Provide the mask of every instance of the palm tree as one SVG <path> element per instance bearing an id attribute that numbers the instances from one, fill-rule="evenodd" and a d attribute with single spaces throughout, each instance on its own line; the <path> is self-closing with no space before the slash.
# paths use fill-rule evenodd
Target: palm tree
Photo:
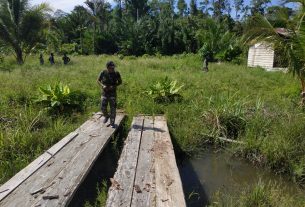
<path id="1" fill-rule="evenodd" d="M 196 35 L 198 40 L 201 47 L 199 51 L 200 56 L 203 58 L 208 56 L 211 60 L 213 60 L 217 54 L 223 53 L 229 48 L 234 46 L 237 41 L 237 38 L 231 32 L 226 29 L 224 24 L 218 22 L 213 19 L 207 19 L 204 27 L 203 28 L 198 30 Z"/>
<path id="2" fill-rule="evenodd" d="M 300 3 L 300 8 L 298 14 L 291 18 L 286 14 L 279 15 L 279 18 L 282 18 L 281 21 L 286 23 L 285 28 L 276 28 L 263 16 L 258 14 L 252 17 L 249 21 L 247 31 L 245 35 L 246 43 L 250 43 L 264 42 L 270 44 L 272 47 L 282 51 L 283 57 L 286 57 L 288 61 L 288 71 L 290 72 L 300 80 L 302 89 L 302 94 L 301 92 L 302 100 L 302 105 L 305 104 L 305 18 L 305 0 L 289 0 L 288 2 L 296 3 Z"/>
<path id="3" fill-rule="evenodd" d="M 105 25 L 106 17 L 106 10 L 108 6 L 106 1 L 104 0 L 86 0 L 85 3 L 89 9 L 89 11 L 91 15 L 91 20 L 93 28 L 93 50 L 95 53 L 96 45 L 96 38 L 97 32 L 99 32 L 103 31 Z M 99 25 L 99 28 L 97 28 L 97 25 Z"/>
<path id="4" fill-rule="evenodd" d="M 24 60 L 24 53 L 27 55 L 43 37 L 42 30 L 44 27 L 45 13 L 50 10 L 47 4 L 41 4 L 37 6 L 30 7 L 28 0 L 0 0 L 0 39 L 13 49 L 16 59 L 19 64 L 23 64 Z"/>
<path id="5" fill-rule="evenodd" d="M 68 24 L 67 26 L 71 27 L 71 31 L 74 33 L 75 37 L 78 37 L 79 35 L 79 43 L 81 47 L 81 52 L 83 55 L 83 39 L 84 33 L 87 29 L 90 23 L 90 19 L 91 15 L 85 7 L 81 6 L 75 6 L 74 10 L 68 16 Z"/>

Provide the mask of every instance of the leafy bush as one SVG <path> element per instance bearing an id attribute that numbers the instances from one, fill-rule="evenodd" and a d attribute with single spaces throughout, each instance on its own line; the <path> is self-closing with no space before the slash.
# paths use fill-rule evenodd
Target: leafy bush
<path id="1" fill-rule="evenodd" d="M 9 63 L 4 61 L 3 60 L 2 64 L 0 59 L 0 71 L 7 72 L 12 72 L 12 71 L 15 67 L 15 66 Z M 1 60 L 1 56 L 0 58 Z"/>
<path id="2" fill-rule="evenodd" d="M 118 54 L 118 58 L 121 60 L 123 60 L 125 56 L 121 54 Z"/>
<path id="3" fill-rule="evenodd" d="M 149 58 L 152 57 L 148 54 L 144 54 L 143 53 L 142 58 Z"/>
<path id="4" fill-rule="evenodd" d="M 62 44 L 61 47 L 61 54 L 72 54 L 76 52 L 77 43 L 76 45 L 76 43 L 72 43 L 70 44 Z"/>
<path id="5" fill-rule="evenodd" d="M 182 96 L 179 93 L 183 86 L 177 86 L 177 81 L 172 81 L 166 76 L 162 81 L 158 82 L 153 85 L 149 87 L 149 90 L 145 91 L 146 94 L 153 98 L 154 101 L 158 103 L 166 103 L 180 101 L 182 100 Z"/>
<path id="6" fill-rule="evenodd" d="M 69 85 L 63 85 L 62 83 L 58 83 L 53 86 L 49 85 L 45 87 L 39 87 L 40 95 L 36 101 L 36 103 L 40 103 L 42 104 L 48 109 L 52 112 L 59 113 L 63 113 L 63 112 L 67 113 L 75 111 L 83 111 L 84 107 L 84 103 L 86 99 L 87 96 L 83 93 L 79 91 L 77 91 L 71 92 L 69 87 L 67 86 Z"/>

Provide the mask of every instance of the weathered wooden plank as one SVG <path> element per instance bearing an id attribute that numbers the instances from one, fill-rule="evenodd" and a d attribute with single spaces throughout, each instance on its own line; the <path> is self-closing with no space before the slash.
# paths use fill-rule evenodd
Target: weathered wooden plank
<path id="1" fill-rule="evenodd" d="M 51 157 L 51 155 L 47 153 L 44 153 L 36 159 L 26 167 L 22 170 L 19 172 L 7 182 L 3 184 L 0 188 L 0 201 L 4 199 L 7 196 L 14 190 L 29 177 L 38 169 L 46 163 Z"/>
<path id="2" fill-rule="evenodd" d="M 112 185 L 108 192 L 108 197 L 106 205 L 108 207 L 130 207 L 131 203 L 132 195 L 134 186 L 135 174 L 137 163 L 140 144 L 141 140 L 142 130 L 144 118 L 140 116 L 134 118 L 132 123 L 132 127 L 125 142 L 125 146 L 124 147 L 119 161 L 117 170 L 112 180 Z"/>
<path id="3" fill-rule="evenodd" d="M 141 143 L 139 154 L 135 180 L 134 186 L 135 186 L 132 197 L 132 202 L 131 207 L 147 206 L 154 206 L 155 189 L 154 178 L 154 166 L 152 153 L 154 142 L 154 122 L 153 117 L 145 117 L 143 130 L 142 134 Z"/>
<path id="4" fill-rule="evenodd" d="M 156 187 L 156 207 L 184 207 L 186 206 L 181 180 L 177 166 L 175 156 L 168 129 L 166 121 L 164 117 L 159 116 L 155 118 L 154 124 L 155 132 L 155 138 L 154 151 L 153 149 L 154 156 Z"/>
<path id="5" fill-rule="evenodd" d="M 78 135 L 78 133 L 72 132 L 48 150 L 36 159 L 26 167 L 19 172 L 13 177 L 8 181 L 0 187 L 0 201 L 2 200 L 15 189 L 29 177 L 48 161 L 53 156 L 61 149 L 73 139 Z"/>
<path id="6" fill-rule="evenodd" d="M 71 133 L 57 143 L 43 154 L 37 158 L 31 163 L 26 167 L 19 172 L 13 177 L 8 181 L 0 187 L 0 201 L 2 200 L 21 184 L 35 172 L 42 166 L 47 162 L 59 151 L 78 135 L 77 131 L 81 129 L 82 127 L 86 128 L 91 122 L 87 121 L 78 129 L 74 132 Z M 101 116 L 101 114 L 100 113 L 96 113 L 92 116 L 91 121 L 95 120 Z"/>
<path id="7" fill-rule="evenodd" d="M 0 202 L 0 206 L 31 206 L 38 201 L 41 197 L 45 196 L 45 192 L 57 185 L 58 183 L 59 174 L 65 170 L 67 165 L 72 162 L 75 155 L 83 149 L 89 143 L 92 138 L 97 138 L 97 136 L 101 127 L 106 128 L 99 119 L 100 115 L 97 114 L 87 121 L 79 128 L 74 132 L 79 134 L 76 138 L 69 141 L 60 151 L 60 153 L 56 154 L 37 171 L 2 201 Z M 53 148 L 52 152 L 54 152 L 55 148 L 59 149 L 57 146 Z"/>
<path id="8" fill-rule="evenodd" d="M 73 158 L 65 167 L 53 180 L 58 183 L 49 188 L 37 202 L 35 205 L 44 206 L 66 206 L 70 201 L 79 186 L 85 178 L 88 173 L 103 150 L 109 141 L 111 136 L 115 133 L 114 129 L 110 127 L 104 128 L 98 128 L 88 139 L 84 145 L 85 145 Z M 116 120 L 116 124 L 119 126 L 125 115 L 118 114 Z M 45 199 L 45 196 L 51 196 L 50 198 L 56 197 L 56 199 Z M 98 123 L 102 126 L 102 120 Z"/>
<path id="9" fill-rule="evenodd" d="M 78 136 L 79 133 L 75 132 L 70 133 L 68 136 L 67 136 L 61 140 L 56 144 L 53 146 L 48 150 L 47 149 L 47 153 L 51 154 L 53 156 L 57 153 L 65 146 L 70 142 L 77 136 Z"/>
<path id="10" fill-rule="evenodd" d="M 49 161 L 45 163 L 44 167 L 42 167 L 31 176 L 25 181 L 2 201 L 0 202 L 0 206 L 31 206 L 39 194 L 31 195 L 31 194 L 40 190 L 41 189 L 49 188 L 52 183 L 55 175 L 61 172 L 63 166 L 71 160 L 76 152 L 81 148 L 80 143 L 85 140 L 88 135 L 82 131 L 93 126 L 97 127 L 97 123 L 90 119 L 83 124 L 80 128 L 76 130 L 79 134 L 79 135 L 63 148 L 60 153 L 52 157 Z M 64 156 L 66 158 L 63 160 L 57 159 L 60 157 L 59 154 Z M 53 176 L 49 175 L 53 172 Z"/>

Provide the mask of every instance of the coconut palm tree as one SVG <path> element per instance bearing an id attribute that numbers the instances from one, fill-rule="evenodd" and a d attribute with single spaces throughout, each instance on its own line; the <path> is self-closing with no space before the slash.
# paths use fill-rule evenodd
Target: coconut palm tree
<path id="1" fill-rule="evenodd" d="M 86 0 L 85 3 L 88 8 L 88 12 L 89 11 L 91 15 L 90 20 L 92 24 L 93 30 L 93 51 L 96 52 L 96 35 L 104 31 L 107 23 L 107 9 L 109 9 L 111 5 L 104 0 Z"/>
<path id="2" fill-rule="evenodd" d="M 50 10 L 47 4 L 41 4 L 37 6 L 31 7 L 28 0 L 0 0 L 0 39 L 4 41 L 6 45 L 12 48 L 16 57 L 17 62 L 21 65 L 24 61 L 24 54 L 28 54 L 43 37 L 42 30 L 45 26 L 44 21 L 46 12 Z"/>
<path id="3" fill-rule="evenodd" d="M 249 20 L 248 25 L 245 36 L 246 43 L 252 43 L 263 42 L 267 43 L 272 47 L 282 51 L 283 56 L 288 60 L 288 71 L 290 72 L 300 80 L 302 89 L 302 94 L 301 92 L 302 100 L 302 105 L 305 105 L 305 0 L 290 0 L 287 2 L 298 3 L 300 6 L 299 11 L 292 19 L 286 14 L 279 15 L 279 18 L 282 18 L 281 21 L 286 23 L 285 28 L 276 28 L 263 16 L 258 14 L 254 16 Z"/>

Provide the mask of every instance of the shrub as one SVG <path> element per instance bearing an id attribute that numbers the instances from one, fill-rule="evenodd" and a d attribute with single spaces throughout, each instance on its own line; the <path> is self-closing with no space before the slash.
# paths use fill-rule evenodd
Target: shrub
<path id="1" fill-rule="evenodd" d="M 76 43 L 72 43 L 70 44 L 62 44 L 61 49 L 61 54 L 72 54 L 76 52 L 77 43 L 76 45 Z"/>
<path id="2" fill-rule="evenodd" d="M 149 87 L 149 90 L 145 91 L 146 94 L 153 98 L 154 101 L 158 103 L 167 103 L 172 102 L 181 101 L 182 97 L 179 93 L 183 86 L 177 86 L 177 81 L 172 81 L 166 76 L 162 81 L 158 82 L 153 85 Z"/>
<path id="3" fill-rule="evenodd" d="M 142 58 L 150 58 L 150 55 L 148 54 L 144 54 L 143 53 Z"/>
<path id="4" fill-rule="evenodd" d="M 118 54 L 118 58 L 121 60 L 123 60 L 125 56 L 122 54 Z"/>
<path id="5" fill-rule="evenodd" d="M 0 61 L 0 71 L 7 72 L 12 72 L 13 69 L 14 71 L 15 66 L 11 64 L 8 62 L 3 61 L 2 64 L 0 59 Z M 0 58 L 1 60 L 1 56 Z"/>
<path id="6" fill-rule="evenodd" d="M 49 85 L 45 87 L 39 87 L 40 95 L 35 102 L 43 104 L 46 108 L 52 112 L 57 113 L 69 113 L 75 111 L 83 111 L 84 107 L 84 103 L 86 99 L 87 96 L 83 93 L 79 91 L 77 91 L 71 92 L 69 87 L 67 86 L 69 85 L 63 85 L 62 83 L 58 83 L 53 86 Z"/>

